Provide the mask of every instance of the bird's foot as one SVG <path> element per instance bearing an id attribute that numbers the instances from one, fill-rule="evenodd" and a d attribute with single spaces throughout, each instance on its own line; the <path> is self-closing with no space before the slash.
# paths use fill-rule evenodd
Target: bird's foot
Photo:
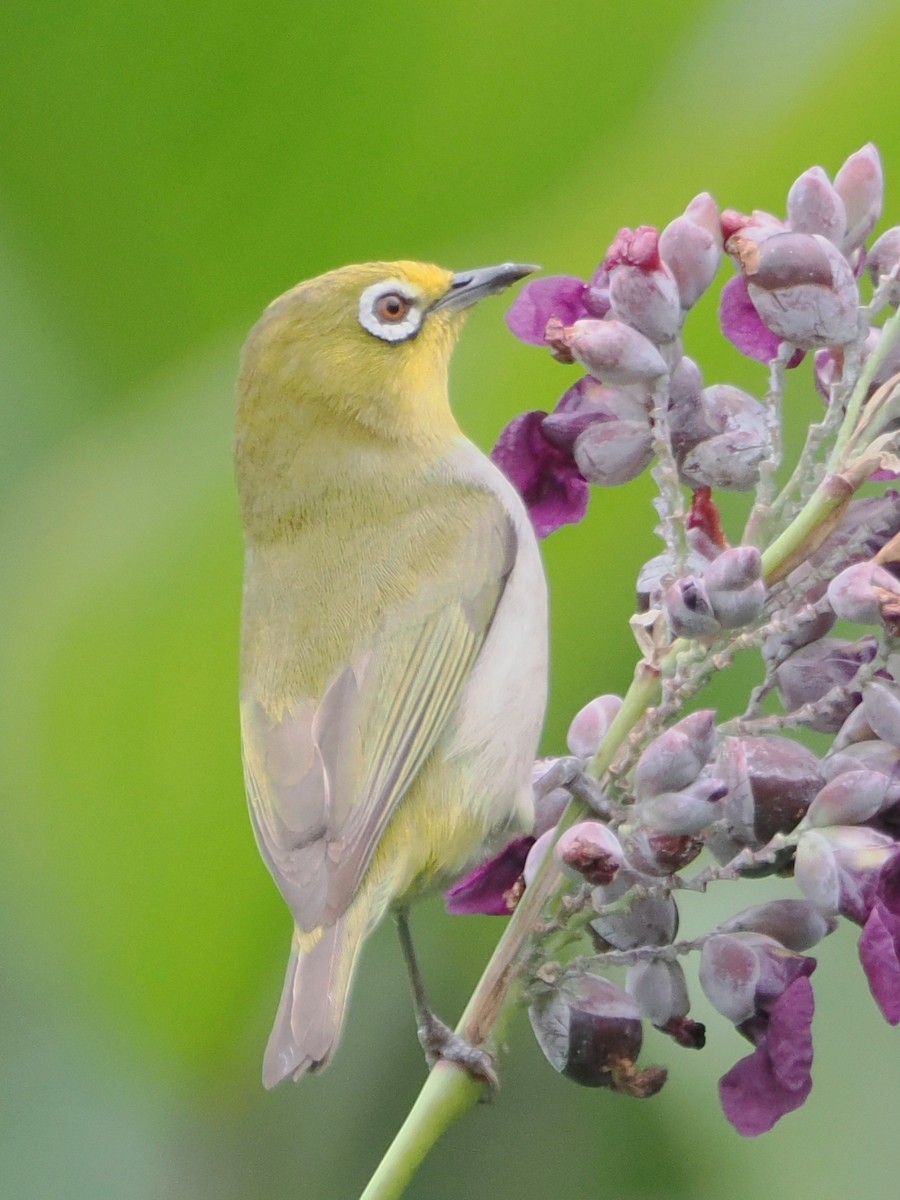
<path id="1" fill-rule="evenodd" d="M 486 1084 L 491 1094 L 499 1088 L 499 1080 L 494 1057 L 485 1050 L 469 1043 L 431 1013 L 428 1013 L 428 1020 L 419 1026 L 418 1035 L 430 1068 L 442 1060 L 452 1062 L 463 1068 L 472 1078 Z"/>

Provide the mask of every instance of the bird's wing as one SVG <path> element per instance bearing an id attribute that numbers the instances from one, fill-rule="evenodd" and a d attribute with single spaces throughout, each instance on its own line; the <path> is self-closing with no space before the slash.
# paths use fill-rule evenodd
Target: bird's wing
<path id="1" fill-rule="evenodd" d="M 501 504 L 492 498 L 460 543 L 458 553 L 445 563 L 440 580 L 432 579 L 382 625 L 375 637 L 331 682 L 318 705 L 300 699 L 288 713 L 275 721 L 251 698 L 241 705 L 245 770 L 251 814 L 261 851 L 299 926 L 307 931 L 334 922 L 349 906 L 391 815 L 438 739 L 487 634 L 516 555 L 516 530 Z"/>

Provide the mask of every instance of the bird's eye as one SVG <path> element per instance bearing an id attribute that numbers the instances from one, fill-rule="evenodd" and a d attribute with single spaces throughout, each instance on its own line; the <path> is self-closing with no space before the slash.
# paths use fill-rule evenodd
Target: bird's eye
<path id="1" fill-rule="evenodd" d="M 408 298 L 396 292 L 392 292 L 380 297 L 374 305 L 374 312 L 379 320 L 390 323 L 394 323 L 403 320 L 409 312 L 412 304 Z"/>
<path id="2" fill-rule="evenodd" d="M 412 337 L 418 332 L 422 322 L 422 307 L 416 304 L 420 295 L 411 286 L 397 279 L 388 279 L 365 289 L 360 298 L 359 307 L 359 322 L 366 331 L 381 340 L 389 342 L 400 342 Z"/>

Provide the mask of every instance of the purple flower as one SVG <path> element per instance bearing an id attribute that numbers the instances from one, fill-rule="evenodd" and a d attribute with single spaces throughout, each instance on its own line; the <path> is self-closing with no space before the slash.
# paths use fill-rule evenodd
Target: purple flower
<path id="1" fill-rule="evenodd" d="M 900 1024 L 900 848 L 882 866 L 875 889 L 874 900 L 859 941 L 859 954 L 872 994 L 887 1021 L 893 1025 Z"/>
<path id="2" fill-rule="evenodd" d="M 719 1081 L 720 1100 L 725 1115 L 737 1131 L 745 1136 L 755 1136 L 768 1131 L 784 1115 L 802 1106 L 810 1093 L 812 1085 L 810 1071 L 813 1054 L 811 1032 L 814 1003 L 812 988 L 805 974 L 795 979 L 776 1000 L 764 1018 L 752 1019 L 739 1028 L 756 1046 L 753 1053 L 738 1062 Z M 807 959 L 810 972 L 814 967 L 814 960 Z"/>
<path id="3" fill-rule="evenodd" d="M 585 515 L 590 489 L 576 465 L 573 457 L 550 443 L 544 435 L 541 426 L 547 414 L 541 411 L 531 411 L 518 416 L 503 430 L 491 454 L 493 461 L 508 477 L 520 493 L 525 503 L 538 537 L 544 538 L 564 524 L 579 522 Z"/>
<path id="4" fill-rule="evenodd" d="M 505 317 L 508 327 L 515 336 L 527 344 L 542 346 L 546 345 L 544 335 L 548 321 L 555 317 L 565 325 L 570 325 L 580 318 L 595 314 L 584 302 L 588 286 L 582 280 L 568 275 L 541 277 L 522 287 Z"/>
<path id="5" fill-rule="evenodd" d="M 757 361 L 768 364 L 777 357 L 782 340 L 763 323 L 749 295 L 746 278 L 742 275 L 736 275 L 725 284 L 720 295 L 719 318 L 723 335 L 743 354 Z M 804 351 L 796 350 L 787 365 L 790 369 L 798 366 L 804 357 Z"/>
<path id="6" fill-rule="evenodd" d="M 515 888 L 521 876 L 528 853 L 535 840 L 532 836 L 523 836 L 511 842 L 494 857 L 482 863 L 456 883 L 445 894 L 445 905 L 449 913 L 457 914 L 509 915 L 514 905 L 509 902 L 515 895 Z"/>

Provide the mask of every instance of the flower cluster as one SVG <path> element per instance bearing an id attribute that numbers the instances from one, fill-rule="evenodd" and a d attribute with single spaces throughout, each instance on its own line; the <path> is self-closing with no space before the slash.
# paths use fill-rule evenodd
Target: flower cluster
<path id="1" fill-rule="evenodd" d="M 514 335 L 586 370 L 552 409 L 519 415 L 501 434 L 493 457 L 519 488 L 541 537 L 584 516 L 590 485 L 619 485 L 653 465 L 665 549 L 640 571 L 634 632 L 644 659 L 627 696 L 600 695 L 575 715 L 568 733 L 569 756 L 535 764 L 536 827 L 455 885 L 446 899 L 451 911 L 509 914 L 540 878 L 548 896 L 521 966 L 533 1030 L 550 1064 L 577 1082 L 646 1098 L 665 1085 L 665 1069 L 637 1067 L 645 1020 L 685 1047 L 702 1049 L 706 1032 L 690 1015 L 690 986 L 682 962 L 694 955 L 697 983 L 711 1004 L 753 1047 L 718 1084 L 722 1110 L 740 1133 L 758 1135 L 805 1101 L 811 1089 L 814 948 L 845 918 L 860 927 L 859 958 L 874 1000 L 889 1023 L 900 1024 L 900 498 L 893 489 L 854 499 L 861 484 L 900 475 L 900 296 L 900 225 L 866 246 L 882 211 L 882 175 L 878 154 L 871 144 L 848 158 L 832 181 L 819 166 L 804 172 L 789 189 L 785 217 L 723 210 L 704 192 L 661 232 L 649 226 L 620 230 L 593 276 L 540 278 L 523 289 L 507 317 Z M 719 312 L 724 335 L 743 353 L 770 366 L 767 391 L 760 399 L 726 383 L 707 384 L 679 340 L 687 313 L 713 282 L 726 256 L 738 270 L 722 289 Z M 679 940 L 678 893 L 763 874 L 792 879 L 793 895 L 747 909 L 695 938 Z M 805 359 L 828 406 L 780 492 L 780 406 L 788 374 Z M 746 650 L 758 651 L 761 678 L 740 715 L 683 708 L 717 672 Z M 721 530 L 713 490 L 753 491 L 746 527 L 733 546 Z M 859 295 L 867 271 L 872 284 L 868 303 Z"/>

